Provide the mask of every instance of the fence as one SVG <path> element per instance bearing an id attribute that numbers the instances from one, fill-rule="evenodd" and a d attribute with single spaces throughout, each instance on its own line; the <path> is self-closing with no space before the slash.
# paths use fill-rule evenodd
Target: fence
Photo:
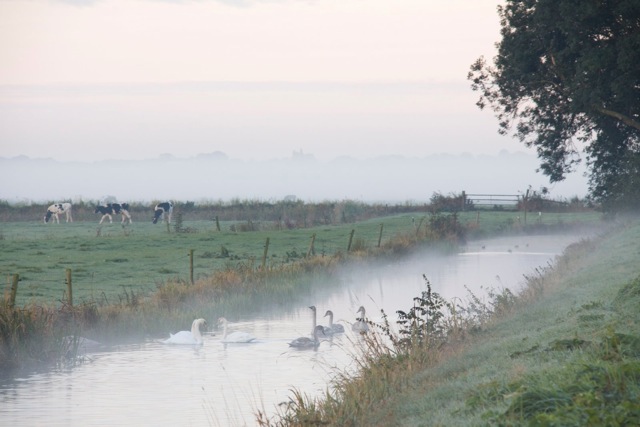
<path id="1" fill-rule="evenodd" d="M 15 306 L 19 282 L 24 279 L 18 274 L 11 274 L 7 276 L 7 285 L 4 298 L 8 306 L 12 308 Z M 72 308 L 74 303 L 73 298 L 72 268 L 66 268 L 64 272 L 64 282 L 66 286 L 65 290 L 63 303 Z M 194 268 L 194 249 L 189 249 L 187 254 L 188 258 L 188 283 L 192 285 L 195 283 Z M 267 261 L 269 253 L 270 244 L 270 240 L 267 236 L 263 249 L 262 261 L 260 267 L 263 269 L 267 268 Z M 315 256 L 315 250 L 316 234 L 314 233 L 311 237 L 306 257 Z M 356 230 L 352 229 L 348 236 L 348 242 L 346 246 L 346 252 L 352 251 L 353 241 Z M 381 247 L 382 238 L 384 226 L 380 224 L 379 232 L 377 238 L 377 248 Z M 58 280 L 52 279 L 51 283 L 59 283 Z"/>
<path id="2" fill-rule="evenodd" d="M 468 194 L 463 191 L 462 196 L 463 201 L 462 205 L 462 209 L 465 210 L 467 206 L 472 205 L 475 207 L 486 207 L 518 210 L 519 203 L 524 199 L 520 195 L 506 194 Z"/>

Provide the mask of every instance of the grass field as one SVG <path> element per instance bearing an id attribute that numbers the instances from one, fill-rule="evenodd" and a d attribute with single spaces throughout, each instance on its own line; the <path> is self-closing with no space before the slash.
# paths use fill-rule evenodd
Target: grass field
<path id="1" fill-rule="evenodd" d="M 150 221 L 123 226 L 119 223 L 97 225 L 97 221 L 77 221 L 72 223 L 46 224 L 39 222 L 0 222 L 0 273 L 6 278 L 8 287 L 12 275 L 18 274 L 20 278 L 16 302 L 18 306 L 30 303 L 53 303 L 63 299 L 66 288 L 65 270 L 71 268 L 74 301 L 118 302 L 125 293 L 147 294 L 154 291 L 158 285 L 171 280 L 188 280 L 190 276 L 190 251 L 193 250 L 194 279 L 209 275 L 216 270 L 228 267 L 247 266 L 256 268 L 262 265 L 267 238 L 269 242 L 265 265 L 271 267 L 289 263 L 306 256 L 314 234 L 315 257 L 347 252 L 352 232 L 351 250 L 376 248 L 381 237 L 382 243 L 400 235 L 414 235 L 429 222 L 429 214 L 417 215 L 415 213 L 376 218 L 360 222 L 326 226 L 290 229 L 278 226 L 275 222 L 221 221 L 219 232 L 214 221 L 184 219 L 181 232 L 176 233 L 172 226 L 170 233 L 164 224 L 153 225 Z M 524 224 L 523 214 L 515 212 L 466 212 L 458 214 L 458 220 L 467 226 L 470 236 L 519 230 Z M 577 222 L 590 223 L 600 221 L 600 213 L 579 213 L 529 214 L 528 223 L 541 229 Z"/>

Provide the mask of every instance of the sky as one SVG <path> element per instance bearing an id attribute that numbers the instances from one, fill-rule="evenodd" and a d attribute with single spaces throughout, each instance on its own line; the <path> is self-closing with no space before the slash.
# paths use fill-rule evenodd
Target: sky
<path id="1" fill-rule="evenodd" d="M 496 0 L 188 0 L 177 1 L 143 0 L 0 0 L 0 156 L 51 157 L 60 160 L 92 161 L 111 158 L 145 158 L 167 153 L 184 157 L 221 150 L 232 157 L 264 159 L 290 156 L 293 151 L 304 151 L 324 160 L 343 155 L 361 157 L 395 154 L 422 156 L 437 152 L 498 153 L 501 149 L 526 150 L 514 140 L 497 135 L 497 124 L 491 113 L 478 110 L 466 77 L 470 64 L 481 54 L 492 58 L 499 32 Z"/>
<path id="2" fill-rule="evenodd" d="M 536 154 L 511 137 L 499 136 L 497 121 L 490 111 L 480 111 L 475 105 L 477 98 L 466 78 L 470 66 L 480 55 L 492 59 L 499 36 L 498 0 L 0 0 L 0 159 L 24 156 L 62 161 L 95 162 L 114 159 L 139 160 L 169 155 L 189 159 L 203 153 L 221 152 L 233 159 L 261 161 L 286 158 L 300 152 L 325 162 L 344 156 L 362 159 L 390 156 L 423 157 L 442 153 L 462 155 L 497 155 L 502 151 Z"/>

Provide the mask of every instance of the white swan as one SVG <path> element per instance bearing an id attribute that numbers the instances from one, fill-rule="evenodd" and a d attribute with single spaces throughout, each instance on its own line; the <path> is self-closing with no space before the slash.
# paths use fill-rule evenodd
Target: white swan
<path id="1" fill-rule="evenodd" d="M 314 330 L 313 339 L 306 337 L 300 337 L 288 343 L 290 347 L 299 348 L 314 348 L 318 347 L 320 343 L 319 339 L 323 332 L 324 327 L 320 326 L 316 326 Z"/>
<path id="2" fill-rule="evenodd" d="M 368 331 L 369 327 L 367 323 L 364 319 L 365 319 L 365 309 L 362 305 L 360 307 L 356 313 L 356 314 L 361 313 L 361 317 L 356 322 L 352 324 L 352 330 L 355 332 L 360 333 L 364 333 Z"/>
<path id="3" fill-rule="evenodd" d="M 328 326 L 324 328 L 326 334 L 327 333 L 332 334 L 339 333 L 343 333 L 344 329 L 343 325 L 339 324 L 334 324 L 333 321 L 333 313 L 331 310 L 327 310 L 324 316 L 325 317 L 329 316 L 329 324 Z"/>
<path id="4" fill-rule="evenodd" d="M 175 334 L 170 334 L 170 337 L 162 342 L 166 344 L 189 345 L 199 345 L 203 344 L 202 334 L 201 336 L 200 328 L 207 325 L 206 320 L 201 318 L 193 321 L 191 331 L 181 331 Z"/>
<path id="5" fill-rule="evenodd" d="M 227 326 L 228 322 L 226 318 L 220 317 L 217 322 L 223 326 L 223 333 L 222 342 L 229 343 L 247 343 L 255 341 L 256 337 L 249 333 L 240 331 L 232 332 L 231 334 L 227 334 Z"/>

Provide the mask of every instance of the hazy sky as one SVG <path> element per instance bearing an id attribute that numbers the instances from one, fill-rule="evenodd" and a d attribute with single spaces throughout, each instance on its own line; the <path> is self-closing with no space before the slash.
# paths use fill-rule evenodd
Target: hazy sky
<path id="1" fill-rule="evenodd" d="M 142 159 L 169 153 L 183 158 L 221 150 L 233 158 L 254 159 L 284 158 L 299 150 L 322 160 L 344 155 L 364 158 L 393 154 L 418 157 L 438 153 L 496 154 L 502 149 L 531 152 L 512 138 L 497 135 L 497 122 L 490 112 L 478 110 L 466 77 L 470 64 L 481 55 L 493 57 L 500 32 L 495 0 L 72 0 L 0 0 L 0 156 L 51 157 L 58 160 Z"/>

